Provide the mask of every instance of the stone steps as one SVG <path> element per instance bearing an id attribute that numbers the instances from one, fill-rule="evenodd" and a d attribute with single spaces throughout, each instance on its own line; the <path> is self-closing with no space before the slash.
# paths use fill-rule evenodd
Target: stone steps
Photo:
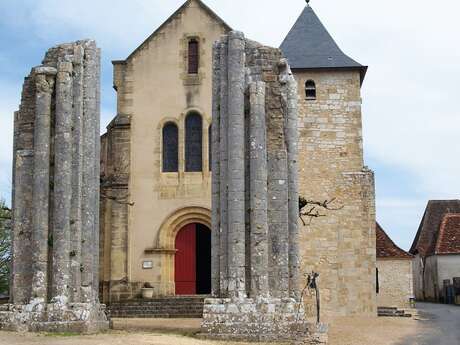
<path id="1" fill-rule="evenodd" d="M 405 310 L 400 310 L 394 307 L 378 307 L 378 316 L 381 317 L 412 317 L 412 315 L 405 312 Z"/>
<path id="2" fill-rule="evenodd" d="M 173 297 L 165 297 L 148 300 L 134 300 L 110 303 L 107 308 L 109 315 L 114 318 L 201 318 L 203 315 L 203 309 L 204 299 L 208 296 L 175 296 Z"/>

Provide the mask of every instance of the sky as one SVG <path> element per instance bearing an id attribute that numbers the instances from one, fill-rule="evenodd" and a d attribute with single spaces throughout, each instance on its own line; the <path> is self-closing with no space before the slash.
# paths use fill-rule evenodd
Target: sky
<path id="1" fill-rule="evenodd" d="M 312 0 L 310 4 L 345 53 L 369 68 L 362 90 L 365 163 L 375 172 L 377 219 L 396 243 L 404 249 L 409 249 L 428 199 L 456 199 L 460 198 L 460 83 L 460 23 L 458 17 L 460 2 L 456 0 L 407 0 L 394 2 L 361 0 Z M 56 44 L 86 38 L 94 38 L 102 49 L 102 128 L 106 126 L 116 111 L 116 95 L 112 87 L 112 60 L 124 59 L 186 0 L 0 0 L 0 197 L 9 202 L 11 196 L 12 114 L 18 108 L 23 79 L 33 66 L 39 65 L 46 50 Z M 233 28 L 245 32 L 247 37 L 272 46 L 279 46 L 305 5 L 304 0 L 204 0 L 207 4 Z"/>

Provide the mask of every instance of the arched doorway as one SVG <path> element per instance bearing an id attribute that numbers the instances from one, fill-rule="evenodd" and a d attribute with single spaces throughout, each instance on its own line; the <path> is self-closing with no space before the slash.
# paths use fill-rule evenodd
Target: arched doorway
<path id="1" fill-rule="evenodd" d="M 182 295 L 210 294 L 211 290 L 211 232 L 208 227 L 199 223 L 192 223 L 181 228 L 177 234 L 175 240 L 175 247 L 176 251 L 175 258 L 175 295 Z"/>

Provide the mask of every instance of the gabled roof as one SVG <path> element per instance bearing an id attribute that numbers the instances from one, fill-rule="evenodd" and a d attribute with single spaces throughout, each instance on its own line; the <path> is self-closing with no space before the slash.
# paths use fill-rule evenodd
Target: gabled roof
<path id="1" fill-rule="evenodd" d="M 386 233 L 380 225 L 376 222 L 376 250 L 377 258 L 381 258 L 392 259 L 390 258 L 399 259 L 412 259 L 413 256 L 396 245 Z"/>
<path id="2" fill-rule="evenodd" d="M 292 69 L 356 69 L 360 71 L 361 75 L 361 83 L 367 71 L 367 67 L 360 64 L 343 53 L 315 13 L 311 6 L 307 5 L 296 22 L 284 40 L 280 47 L 283 53 L 288 60 Z"/>
<path id="3" fill-rule="evenodd" d="M 445 214 L 442 222 L 440 227 L 435 249 L 435 254 L 439 255 L 454 254 L 460 254 L 460 212 L 455 214 Z"/>
<path id="4" fill-rule="evenodd" d="M 140 50 L 144 47 L 143 46 L 159 33 L 162 29 L 178 16 L 188 7 L 190 3 L 195 2 L 206 12 L 213 18 L 218 22 L 220 22 L 228 31 L 232 30 L 230 26 L 201 0 L 188 0 L 179 8 L 164 22 L 137 48 L 130 54 L 126 60 L 115 60 L 111 62 L 114 64 L 120 64 L 124 63 L 136 54 Z"/>
<path id="5" fill-rule="evenodd" d="M 449 213 L 460 213 L 460 200 L 430 200 L 427 205 L 426 209 L 410 251 L 414 255 L 418 253 L 423 257 L 434 254 L 438 237 L 438 233 L 442 222 L 445 215 Z"/>

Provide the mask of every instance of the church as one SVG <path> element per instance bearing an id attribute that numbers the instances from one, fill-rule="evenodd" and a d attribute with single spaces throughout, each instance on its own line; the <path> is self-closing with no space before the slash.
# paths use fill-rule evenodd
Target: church
<path id="1" fill-rule="evenodd" d="M 154 287 L 154 296 L 206 295 L 211 293 L 211 201 L 212 55 L 213 43 L 233 29 L 201 0 L 188 0 L 125 59 L 113 61 L 113 86 L 117 93 L 117 112 L 101 139 L 100 279 L 100 293 L 104 304 L 139 298 L 145 284 Z M 319 272 L 322 308 L 328 315 L 376 315 L 376 250 L 374 177 L 363 161 L 361 90 L 367 68 L 343 53 L 311 7 L 307 5 L 280 46 L 290 65 L 298 86 L 299 168 L 300 196 L 326 204 L 330 207 L 314 209 L 320 217 L 299 218 L 302 273 Z"/>

